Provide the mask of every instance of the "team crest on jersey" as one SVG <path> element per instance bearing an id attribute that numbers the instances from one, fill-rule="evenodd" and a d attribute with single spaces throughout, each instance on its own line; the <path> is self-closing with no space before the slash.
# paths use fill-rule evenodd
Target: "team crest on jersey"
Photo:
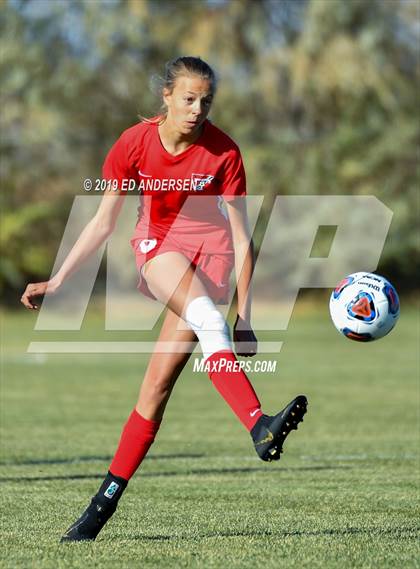
<path id="1" fill-rule="evenodd" d="M 211 183 L 214 178 L 214 176 L 205 174 L 200 174 L 192 173 L 191 176 L 193 183 L 193 187 L 194 187 L 196 191 L 200 191 L 204 190 L 205 186 Z"/>

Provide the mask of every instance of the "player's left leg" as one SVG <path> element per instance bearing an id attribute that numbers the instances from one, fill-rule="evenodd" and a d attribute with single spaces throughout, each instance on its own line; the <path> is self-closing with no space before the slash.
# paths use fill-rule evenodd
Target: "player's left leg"
<path id="1" fill-rule="evenodd" d="M 168 309 L 157 343 L 171 344 L 175 347 L 173 352 L 161 353 L 156 347 L 152 355 L 141 387 L 138 401 L 127 421 L 122 432 L 120 441 L 107 475 L 90 504 L 79 519 L 70 527 L 62 538 L 61 542 L 82 541 L 92 541 L 116 510 L 118 502 L 130 479 L 141 463 L 153 442 L 159 428 L 166 405 L 176 381 L 191 355 L 196 343 L 195 333 L 190 330 L 179 329 L 179 317 Z M 185 351 L 179 351 L 180 346 Z"/>

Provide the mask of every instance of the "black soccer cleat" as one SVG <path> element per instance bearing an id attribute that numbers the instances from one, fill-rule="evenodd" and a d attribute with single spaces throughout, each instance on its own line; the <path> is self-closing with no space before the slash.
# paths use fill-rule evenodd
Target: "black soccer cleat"
<path id="1" fill-rule="evenodd" d="M 73 524 L 70 527 L 60 540 L 60 543 L 78 541 L 91 541 L 95 540 L 100 531 L 115 511 L 116 507 L 106 509 L 95 501 L 94 497 L 89 506 L 77 521 Z"/>
<path id="2" fill-rule="evenodd" d="M 62 543 L 78 541 L 91 541 L 95 540 L 100 531 L 116 510 L 118 502 L 127 484 L 126 480 L 108 473 L 97 494 L 92 498 L 91 502 L 87 508 L 76 522 L 74 522 L 63 536 L 60 541 Z"/>
<path id="3" fill-rule="evenodd" d="M 264 415 L 260 418 L 252 429 L 251 434 L 256 451 L 260 458 L 265 461 L 279 460 L 281 454 L 284 441 L 291 431 L 297 429 L 299 423 L 303 421 L 303 417 L 307 410 L 307 400 L 305 396 L 299 395 L 275 416 L 270 416 Z"/>

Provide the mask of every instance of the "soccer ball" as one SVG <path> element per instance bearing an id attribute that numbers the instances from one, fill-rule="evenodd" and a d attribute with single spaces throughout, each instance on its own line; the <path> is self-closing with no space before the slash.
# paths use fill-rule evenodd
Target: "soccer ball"
<path id="1" fill-rule="evenodd" d="M 329 307 L 332 320 L 338 331 L 348 338 L 357 341 L 366 342 L 378 339 L 389 333 L 395 325 L 399 317 L 400 307 L 398 295 L 392 284 L 383 277 L 372 273 L 358 272 L 348 276 L 339 283 L 331 294 Z"/>

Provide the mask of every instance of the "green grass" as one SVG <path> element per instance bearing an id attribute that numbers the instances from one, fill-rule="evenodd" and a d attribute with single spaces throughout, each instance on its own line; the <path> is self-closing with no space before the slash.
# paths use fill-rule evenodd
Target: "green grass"
<path id="1" fill-rule="evenodd" d="M 418 511 L 416 507 L 418 480 L 418 328 L 414 309 L 405 308 L 397 328 L 381 341 L 364 345 L 341 338 L 333 328 L 324 309 L 307 307 L 300 300 L 287 333 L 266 333 L 264 338 L 286 342 L 278 357 L 278 372 L 252 378 L 266 412 L 273 413 L 299 392 L 306 393 L 311 404 L 303 425 L 288 440 L 280 463 L 266 464 L 258 460 L 246 432 L 203 374 L 193 374 L 191 364 L 180 379 L 171 400 L 156 444 L 129 486 L 117 512 L 95 543 L 62 545 L 57 542 L 65 529 L 80 514 L 102 479 L 119 438 L 121 427 L 133 406 L 147 359 L 142 355 L 49 355 L 44 358 L 25 353 L 30 340 L 57 339 L 121 339 L 121 335 L 101 332 L 102 320 L 95 312 L 88 315 L 81 333 L 33 332 L 34 314 L 24 313 L 3 315 L 2 432 L 2 488 L 1 567 L 80 568 L 140 568 L 221 567 L 246 569 L 288 567 L 327 568 L 375 568 L 418 567 Z M 141 334 L 124 332 L 124 338 L 136 340 Z"/>

